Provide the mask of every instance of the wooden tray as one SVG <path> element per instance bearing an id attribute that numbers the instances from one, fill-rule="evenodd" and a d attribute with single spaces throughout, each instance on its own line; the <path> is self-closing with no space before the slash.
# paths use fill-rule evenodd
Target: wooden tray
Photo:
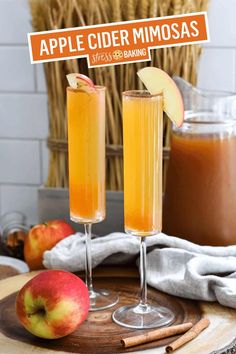
<path id="1" fill-rule="evenodd" d="M 112 310 L 108 310 L 90 313 L 88 318 L 79 329 L 72 334 L 64 338 L 56 340 L 45 340 L 37 338 L 26 331 L 19 323 L 15 314 L 14 303 L 17 290 L 21 288 L 24 284 L 34 276 L 38 272 L 34 272 L 26 274 L 20 275 L 0 281 L 0 353 L 4 354 L 53 353 L 56 351 L 60 353 L 71 353 L 110 354 L 115 353 L 138 352 L 143 351 L 147 354 L 152 353 L 159 354 L 164 353 L 164 347 L 178 336 L 143 345 L 130 349 L 124 349 L 119 342 L 122 337 L 134 335 L 145 331 L 140 331 L 130 330 L 119 326 L 112 322 L 111 316 Z M 209 354 L 218 349 L 232 342 L 235 337 L 236 311 L 215 304 L 203 303 L 199 303 L 170 296 L 159 292 L 151 288 L 149 290 L 149 300 L 157 299 L 161 305 L 169 305 L 177 314 L 175 324 L 191 321 L 195 323 L 205 312 L 211 321 L 211 325 L 200 336 L 176 352 L 179 354 Z M 138 296 L 139 282 L 137 278 L 137 273 L 132 271 L 122 271 L 122 277 L 120 269 L 113 270 L 99 270 L 95 276 L 95 285 L 105 288 L 105 287 L 116 290 L 120 293 L 120 301 L 118 306 L 136 301 Z"/>

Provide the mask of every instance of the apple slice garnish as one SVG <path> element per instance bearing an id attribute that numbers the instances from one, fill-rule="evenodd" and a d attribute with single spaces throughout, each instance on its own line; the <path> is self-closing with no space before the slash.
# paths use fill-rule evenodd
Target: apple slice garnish
<path id="1" fill-rule="evenodd" d="M 151 94 L 156 94 L 163 93 L 163 101 L 164 103 L 163 108 L 166 114 L 177 127 L 179 127 L 182 125 L 184 117 L 184 106 L 182 96 L 177 86 L 170 76 L 164 71 L 158 68 L 154 67 L 146 67 L 140 70 L 139 70 L 137 74 L 147 89 Z"/>
<path id="2" fill-rule="evenodd" d="M 95 86 L 92 80 L 88 77 L 82 74 L 76 73 L 73 73 L 66 75 L 68 82 L 71 88 L 76 89 L 77 89 L 88 92 L 88 91 L 95 90 Z"/>

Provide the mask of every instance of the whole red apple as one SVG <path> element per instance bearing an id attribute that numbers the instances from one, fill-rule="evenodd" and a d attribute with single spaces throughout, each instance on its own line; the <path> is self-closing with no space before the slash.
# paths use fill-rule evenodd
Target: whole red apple
<path id="1" fill-rule="evenodd" d="M 53 339 L 65 336 L 73 332 L 87 317 L 89 309 L 89 297 L 88 290 L 85 284 L 80 278 L 73 274 L 62 270 L 51 270 L 42 272 L 26 283 L 19 292 L 16 299 L 16 313 L 21 323 L 28 331 L 37 336 L 42 338 Z"/>
<path id="2" fill-rule="evenodd" d="M 41 269 L 44 268 L 42 262 L 44 252 L 53 248 L 59 241 L 68 236 L 73 234 L 74 232 L 73 228 L 69 224 L 62 220 L 52 220 L 35 226 L 30 230 L 26 238 L 24 245 L 24 258 L 28 265 L 31 270 Z"/>

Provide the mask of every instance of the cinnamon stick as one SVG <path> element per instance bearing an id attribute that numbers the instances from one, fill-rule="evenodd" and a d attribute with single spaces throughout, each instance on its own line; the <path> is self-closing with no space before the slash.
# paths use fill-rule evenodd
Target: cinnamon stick
<path id="1" fill-rule="evenodd" d="M 169 327 L 165 327 L 160 329 L 153 330 L 141 335 L 129 337 L 121 339 L 121 342 L 124 347 L 130 347 L 146 343 L 160 339 L 183 333 L 189 330 L 193 325 L 192 323 L 184 323 L 182 324 Z"/>
<path id="2" fill-rule="evenodd" d="M 166 347 L 166 353 L 170 353 L 179 348 L 193 339 L 199 335 L 203 330 L 209 326 L 210 322 L 207 318 L 203 318 L 198 322 L 190 329 L 183 335 L 172 343 Z"/>

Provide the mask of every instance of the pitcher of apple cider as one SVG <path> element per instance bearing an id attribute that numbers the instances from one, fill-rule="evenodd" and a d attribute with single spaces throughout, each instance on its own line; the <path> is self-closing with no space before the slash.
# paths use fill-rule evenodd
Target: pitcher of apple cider
<path id="1" fill-rule="evenodd" d="M 184 122 L 181 128 L 173 128 L 171 140 L 171 149 L 166 178 L 166 186 L 163 209 L 163 231 L 169 235 L 177 236 L 191 241 L 198 244 L 219 246 L 236 244 L 236 94 L 201 90 L 195 88 L 180 78 L 176 78 L 176 83 L 182 91 L 186 110 Z"/>

